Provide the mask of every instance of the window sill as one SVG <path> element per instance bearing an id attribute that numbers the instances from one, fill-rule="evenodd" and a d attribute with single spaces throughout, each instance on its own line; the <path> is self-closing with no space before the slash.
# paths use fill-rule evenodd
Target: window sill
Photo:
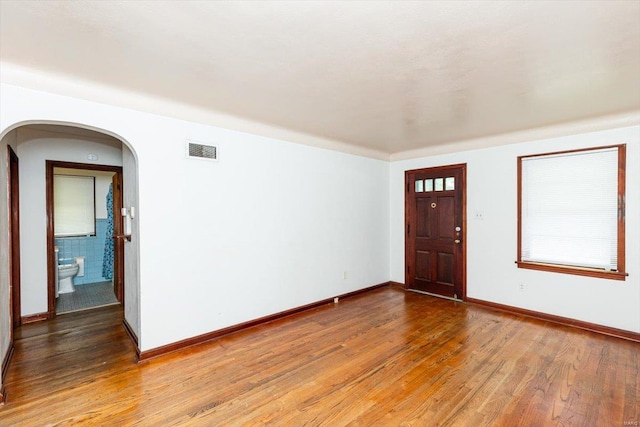
<path id="1" fill-rule="evenodd" d="M 628 275 L 628 273 L 613 271 L 608 271 L 597 269 L 578 267 L 566 266 L 551 264 L 516 261 L 518 268 L 522 268 L 543 271 L 584 276 L 624 281 Z"/>

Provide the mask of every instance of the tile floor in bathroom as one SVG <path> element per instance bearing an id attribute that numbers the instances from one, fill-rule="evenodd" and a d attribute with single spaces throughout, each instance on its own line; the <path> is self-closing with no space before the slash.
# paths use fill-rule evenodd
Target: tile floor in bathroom
<path id="1" fill-rule="evenodd" d="M 118 303 L 113 290 L 113 283 L 110 281 L 100 282 L 75 286 L 76 291 L 72 293 L 60 294 L 56 303 L 56 314 L 66 313 L 91 308 Z"/>

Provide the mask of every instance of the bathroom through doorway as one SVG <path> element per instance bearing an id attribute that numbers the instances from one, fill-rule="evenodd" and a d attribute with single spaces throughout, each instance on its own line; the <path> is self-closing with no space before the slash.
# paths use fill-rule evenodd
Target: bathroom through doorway
<path id="1" fill-rule="evenodd" d="M 58 314 L 111 304 L 124 303 L 124 233 L 121 212 L 123 204 L 123 190 L 122 167 L 46 160 L 46 181 L 48 310 L 50 318 Z M 85 214 L 81 207 L 70 209 L 62 204 L 66 195 L 73 202 L 88 205 L 95 210 Z M 82 215 L 67 215 L 68 211 L 79 211 Z M 78 194 L 82 192 L 89 193 L 82 196 Z M 88 219 L 83 221 L 82 214 Z"/>

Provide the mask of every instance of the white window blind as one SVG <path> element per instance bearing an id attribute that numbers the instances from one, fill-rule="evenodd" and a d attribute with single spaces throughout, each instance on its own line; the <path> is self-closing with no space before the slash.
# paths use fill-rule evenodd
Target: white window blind
<path id="1" fill-rule="evenodd" d="M 54 175 L 54 233 L 56 237 L 95 235 L 95 178 L 86 176 Z"/>
<path id="2" fill-rule="evenodd" d="M 617 248 L 618 181 L 618 147 L 611 148 L 522 158 L 521 167 L 521 261 L 535 262 L 602 269 L 614 271 L 618 270 Z"/>

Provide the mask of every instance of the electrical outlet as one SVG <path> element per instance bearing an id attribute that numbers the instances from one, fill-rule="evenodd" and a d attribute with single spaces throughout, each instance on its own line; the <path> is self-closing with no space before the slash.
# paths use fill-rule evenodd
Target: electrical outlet
<path id="1" fill-rule="evenodd" d="M 483 220 L 484 218 L 484 212 L 480 211 L 475 211 L 474 214 L 474 219 L 477 220 Z"/>
<path id="2" fill-rule="evenodd" d="M 520 291 L 524 291 L 525 289 L 525 285 L 522 281 L 521 283 L 520 281 L 519 286 Z"/>
<path id="3" fill-rule="evenodd" d="M 343 280 L 347 280 L 348 276 L 348 272 L 346 271 L 344 271 L 343 274 Z"/>

